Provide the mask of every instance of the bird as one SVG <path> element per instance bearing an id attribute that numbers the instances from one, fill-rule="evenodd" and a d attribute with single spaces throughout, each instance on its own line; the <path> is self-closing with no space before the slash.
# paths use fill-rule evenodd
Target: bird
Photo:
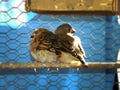
<path id="1" fill-rule="evenodd" d="M 62 49 L 67 52 L 68 52 L 74 56 L 79 59 L 80 62 L 86 66 L 88 66 L 88 64 L 85 60 L 85 52 L 81 43 L 81 41 L 79 37 L 74 35 L 75 31 L 76 31 L 70 24 L 66 23 L 63 24 L 57 27 L 54 33 L 56 34 L 54 35 L 57 35 L 61 40 L 63 46 Z"/>
<path id="2" fill-rule="evenodd" d="M 33 56 L 35 60 L 33 61 L 36 63 L 51 63 L 49 64 L 56 63 L 54 64 L 61 63 L 76 64 L 80 65 L 78 64 L 80 64 L 78 58 L 77 58 L 70 53 L 68 52 L 63 48 L 64 46 L 60 38 L 55 34 L 49 30 L 44 28 L 37 28 L 33 33 L 31 36 L 30 49 L 31 55 Z"/>
<path id="3" fill-rule="evenodd" d="M 36 60 L 38 62 L 45 63 L 49 63 L 56 62 L 56 59 L 59 57 L 60 53 L 59 49 L 57 49 L 61 47 L 61 45 L 58 38 L 50 31 L 44 28 L 38 28 L 40 29 L 36 29 L 31 36 L 32 39 L 30 45 L 30 50 L 32 55 Z"/>

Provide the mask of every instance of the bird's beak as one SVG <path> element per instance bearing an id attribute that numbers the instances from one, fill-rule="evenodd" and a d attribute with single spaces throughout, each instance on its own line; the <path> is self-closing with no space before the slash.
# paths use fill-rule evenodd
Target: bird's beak
<path id="1" fill-rule="evenodd" d="M 34 38 L 34 34 L 33 36 L 32 34 L 30 38 Z"/>
<path id="2" fill-rule="evenodd" d="M 73 27 L 72 29 L 72 33 L 75 33 L 76 31 Z"/>

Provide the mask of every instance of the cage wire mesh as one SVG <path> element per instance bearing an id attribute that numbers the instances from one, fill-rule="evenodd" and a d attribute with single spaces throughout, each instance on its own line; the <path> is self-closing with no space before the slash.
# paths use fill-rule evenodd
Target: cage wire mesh
<path id="1" fill-rule="evenodd" d="M 23 0 L 0 0 L 0 62 L 10 62 L 8 63 L 15 62 L 21 63 L 28 62 L 26 63 L 33 62 L 33 59 L 34 60 L 30 53 L 29 49 L 30 37 L 34 30 L 34 29 L 42 27 L 42 28 L 46 28 L 53 32 L 60 25 L 64 23 L 68 23 L 72 25 L 76 30 L 77 31 L 76 35 L 80 37 L 84 48 L 86 53 L 86 61 L 91 62 L 107 62 L 116 61 L 117 57 L 118 50 L 120 47 L 120 26 L 117 22 L 117 18 L 114 16 L 63 16 L 55 15 L 57 16 L 47 15 L 43 15 L 30 12 L 26 12 L 24 8 L 25 1 Z M 27 69 L 22 69 L 24 70 L 16 69 L 12 70 L 6 69 L 0 69 L 0 90 L 113 90 L 113 86 L 119 83 L 119 81 L 114 81 L 115 77 L 116 70 L 114 69 L 80 69 L 78 72 L 75 68 L 72 68 L 68 69 L 60 69 L 57 73 L 55 69 L 50 69 L 48 72 L 48 69 L 39 69 L 37 73 L 36 74 L 33 70 Z"/>

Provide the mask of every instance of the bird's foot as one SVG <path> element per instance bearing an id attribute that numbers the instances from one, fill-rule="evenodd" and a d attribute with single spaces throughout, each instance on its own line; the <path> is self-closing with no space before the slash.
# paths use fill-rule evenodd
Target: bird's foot
<path id="1" fill-rule="evenodd" d="M 36 66 L 38 65 L 39 61 L 35 60 L 34 63 Z M 34 71 L 37 72 L 37 70 L 38 69 L 34 68 Z"/>

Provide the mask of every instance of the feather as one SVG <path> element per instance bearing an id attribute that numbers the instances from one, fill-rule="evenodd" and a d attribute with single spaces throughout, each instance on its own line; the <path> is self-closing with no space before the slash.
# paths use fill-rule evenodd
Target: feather
<path id="1" fill-rule="evenodd" d="M 30 45 L 30 51 L 32 55 L 35 59 L 36 62 L 45 63 L 68 63 L 73 64 L 71 63 L 81 64 L 76 61 L 80 61 L 70 53 L 65 50 L 64 47 L 63 43 L 62 43 L 60 38 L 59 40 L 59 37 L 50 31 L 46 29 L 42 28 L 40 28 L 36 30 L 31 36 L 32 39 Z"/>
<path id="2" fill-rule="evenodd" d="M 79 37 L 72 35 L 76 32 L 75 31 L 71 25 L 67 24 L 63 24 L 59 26 L 58 27 L 55 31 L 55 34 L 60 38 L 63 45 L 62 49 L 67 52 L 68 52 L 77 58 L 78 58 L 81 63 L 87 65 L 87 64 L 84 58 L 85 54 L 85 52 L 82 46 L 81 41 Z"/>

